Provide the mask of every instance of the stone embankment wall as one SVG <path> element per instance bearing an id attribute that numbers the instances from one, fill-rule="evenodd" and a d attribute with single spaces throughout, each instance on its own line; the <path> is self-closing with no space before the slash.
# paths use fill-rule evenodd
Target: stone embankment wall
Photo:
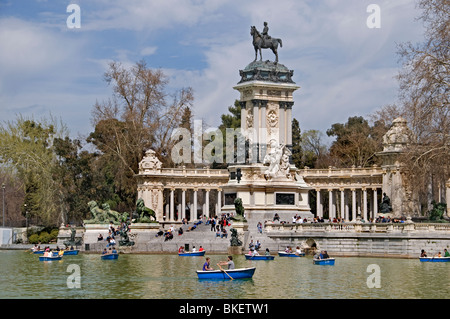
<path id="1" fill-rule="evenodd" d="M 266 224 L 264 235 L 269 239 L 264 242 L 269 249 L 283 250 L 288 246 L 301 246 L 306 249 L 314 246 L 320 250 L 327 250 L 329 254 L 337 256 L 369 256 L 417 258 L 420 254 L 423 248 L 430 256 L 439 252 L 443 253 L 444 249 L 450 250 L 450 224 L 424 224 L 404 223 L 394 224 L 390 223 L 376 224 L 351 223 L 337 224 L 330 223 L 308 224 Z"/>
<path id="2" fill-rule="evenodd" d="M 428 255 L 433 255 L 439 252 L 443 253 L 444 248 L 450 249 L 450 224 L 398 223 L 383 223 L 379 224 L 359 223 L 312 223 L 298 224 L 286 223 L 280 224 L 269 222 L 265 223 L 262 234 L 257 229 L 250 221 L 247 225 L 234 225 L 226 227 L 229 234 L 227 238 L 216 237 L 209 225 L 199 224 L 195 230 L 188 231 L 190 225 L 174 224 L 175 230 L 173 239 L 165 241 L 163 237 L 156 236 L 158 231 L 164 225 L 156 224 L 132 224 L 130 238 L 136 245 L 128 247 L 120 246 L 120 251 L 127 253 L 176 253 L 179 247 L 188 245 L 190 250 L 194 245 L 198 249 L 201 245 L 209 253 L 226 254 L 230 245 L 230 227 L 238 228 L 239 237 L 243 243 L 241 251 L 247 254 L 250 241 L 260 241 L 262 250 L 269 249 L 272 254 L 282 251 L 288 246 L 294 247 L 299 246 L 311 255 L 315 249 L 324 250 L 335 256 L 362 256 L 415 258 L 419 256 L 421 249 L 427 250 Z M 79 248 L 86 252 L 99 253 L 106 247 L 106 242 L 97 240 L 98 235 L 102 234 L 105 239 L 108 235 L 108 225 L 86 225 L 85 228 L 77 228 L 77 236 L 83 236 L 83 245 Z M 62 242 L 70 236 L 68 229 L 61 229 L 58 243 L 62 247 Z M 179 236 L 176 232 L 180 226 L 184 229 L 183 235 Z M 164 228 L 168 229 L 171 225 L 167 224 Z M 116 237 L 117 242 L 121 239 Z"/>

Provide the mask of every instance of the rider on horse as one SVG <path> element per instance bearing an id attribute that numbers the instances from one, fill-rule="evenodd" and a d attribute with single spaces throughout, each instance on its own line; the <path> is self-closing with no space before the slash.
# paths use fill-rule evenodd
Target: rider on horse
<path id="1" fill-rule="evenodd" d="M 264 41 L 265 44 L 266 42 L 266 40 L 270 40 L 271 38 L 272 37 L 268 35 L 269 28 L 268 27 L 268 23 L 266 22 L 264 22 L 264 27 L 262 33 L 262 37 Z"/>

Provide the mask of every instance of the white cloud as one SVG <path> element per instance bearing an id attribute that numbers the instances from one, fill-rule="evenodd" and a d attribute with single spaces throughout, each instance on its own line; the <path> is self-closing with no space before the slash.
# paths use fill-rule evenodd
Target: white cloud
<path id="1" fill-rule="evenodd" d="M 220 122 L 220 114 L 227 113 L 227 106 L 231 105 L 239 95 L 232 88 L 239 80 L 238 70 L 243 68 L 253 60 L 254 54 L 249 33 L 250 25 L 254 24 L 261 31 L 263 21 L 269 22 L 269 34 L 274 37 L 280 37 L 283 41 L 283 47 L 279 50 L 280 62 L 294 70 L 294 79 L 301 88 L 295 94 L 294 116 L 299 119 L 302 130 L 317 129 L 324 131 L 337 122 L 343 123 L 351 116 L 359 115 L 366 116 L 385 104 L 394 102 L 397 94 L 397 84 L 394 77 L 398 69 L 395 43 L 410 40 L 418 39 L 420 27 L 414 23 L 414 17 L 418 15 L 413 3 L 406 1 L 397 2 L 379 1 L 382 11 L 382 28 L 376 30 L 367 28 L 366 21 L 368 15 L 366 9 L 370 1 L 342 2 L 343 1 L 301 2 L 293 0 L 280 3 L 271 1 L 241 2 L 238 11 L 240 16 L 246 17 L 246 23 L 240 24 L 240 32 L 246 34 L 245 40 L 230 46 L 211 43 L 205 53 L 208 67 L 197 74 L 199 78 L 187 82 L 194 87 L 196 96 L 196 112 L 217 126 Z M 275 58 L 270 50 L 263 50 L 263 60 Z"/>
<path id="2" fill-rule="evenodd" d="M 110 29 L 131 30 L 147 32 L 155 32 L 155 30 L 162 28 L 171 28 L 175 25 L 181 25 L 192 26 L 199 22 L 211 19 L 215 12 L 226 0 L 218 0 L 214 1 L 206 0 L 196 0 L 184 1 L 174 0 L 156 1 L 136 0 L 132 1 L 110 0 L 101 0 L 95 2 L 96 6 L 93 10 L 86 10 L 86 17 L 84 26 L 86 30 L 106 30 Z M 83 10 L 84 5 L 80 6 Z M 90 5 L 86 3 L 86 7 Z"/>
<path id="3" fill-rule="evenodd" d="M 183 40 L 178 47 L 195 52 L 200 61 L 193 61 L 189 67 L 168 67 L 166 62 L 164 71 L 171 76 L 171 88 L 193 87 L 195 96 L 195 118 L 202 118 L 210 125 L 220 125 L 220 118 L 240 95 L 232 88 L 240 80 L 239 71 L 254 59 L 254 53 L 249 32 L 251 24 L 261 30 L 264 21 L 269 22 L 270 36 L 282 38 L 283 46 L 279 51 L 281 63 L 294 70 L 294 79 L 301 88 L 295 94 L 293 116 L 299 119 L 302 131 L 314 128 L 324 131 L 336 122 L 345 122 L 349 116 L 366 115 L 396 98 L 397 83 L 393 78 L 398 68 L 394 42 L 417 41 L 421 35 L 421 26 L 413 20 L 418 14 L 411 0 L 377 1 L 381 8 L 381 29 L 368 29 L 366 25 L 367 14 L 366 9 L 372 0 L 342 1 L 333 0 L 313 1 L 287 0 L 280 2 L 270 0 L 252 1 L 222 0 L 110 1 L 98 0 L 86 2 L 79 1 L 83 25 L 76 33 L 65 30 L 65 12 L 47 12 L 43 21 L 27 21 L 15 18 L 0 18 L 0 118 L 6 118 L 15 111 L 32 112 L 50 111 L 58 117 L 61 113 L 72 130 L 87 132 L 91 108 L 96 99 L 100 101 L 112 94 L 101 78 L 110 59 L 120 60 L 125 66 L 133 65 L 140 56 L 151 62 L 167 59 L 165 48 L 172 44 L 164 31 L 169 29 L 178 31 Z M 263 59 L 274 59 L 272 52 L 263 49 Z M 98 37 L 109 39 L 101 43 L 106 47 L 99 47 Z M 116 40 L 115 33 L 127 41 Z"/>
<path id="4" fill-rule="evenodd" d="M 0 53 L 0 120 L 13 120 L 19 113 L 25 116 L 38 116 L 52 114 L 57 117 L 61 117 L 73 133 L 87 128 L 89 124 L 90 110 L 96 99 L 104 96 L 104 87 L 99 86 L 102 82 L 102 69 L 90 61 L 86 60 L 84 55 L 88 51 L 88 38 L 79 38 L 68 32 L 59 32 L 36 23 L 14 18 L 1 18 L 0 23 L 0 42 L 2 46 Z"/>
<path id="5" fill-rule="evenodd" d="M 141 50 L 140 53 L 143 56 L 149 56 L 155 54 L 155 53 L 157 49 L 156 45 L 151 47 L 146 47 Z"/>

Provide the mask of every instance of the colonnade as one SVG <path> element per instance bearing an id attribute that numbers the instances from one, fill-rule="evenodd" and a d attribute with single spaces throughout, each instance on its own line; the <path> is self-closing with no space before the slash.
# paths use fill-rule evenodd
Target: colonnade
<path id="1" fill-rule="evenodd" d="M 194 222 L 204 215 L 208 218 L 221 214 L 223 192 L 221 188 L 208 188 L 204 189 L 196 188 L 177 188 L 169 187 L 164 189 L 164 213 L 163 215 L 164 221 L 169 222 L 180 221 L 186 218 L 190 222 Z M 214 203 L 213 209 L 211 209 L 211 203 Z"/>
<path id="2" fill-rule="evenodd" d="M 324 217 L 324 212 L 327 208 L 329 219 L 338 218 L 344 219 L 346 221 L 356 221 L 357 214 L 366 221 L 370 218 L 376 219 L 378 212 L 378 203 L 381 191 L 381 188 L 369 188 L 363 187 L 361 188 L 352 188 L 346 189 L 342 188 L 338 189 L 315 189 L 316 193 L 316 213 L 317 217 Z M 328 208 L 324 207 L 324 202 L 325 192 L 328 196 Z"/>

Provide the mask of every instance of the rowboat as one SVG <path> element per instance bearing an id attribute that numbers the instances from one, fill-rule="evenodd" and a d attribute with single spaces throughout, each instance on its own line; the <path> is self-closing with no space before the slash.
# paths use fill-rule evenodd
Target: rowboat
<path id="1" fill-rule="evenodd" d="M 64 250 L 64 255 L 78 255 L 79 250 Z M 32 252 L 34 254 L 44 254 L 45 251 L 44 250 L 41 250 Z M 58 254 L 60 252 L 58 251 L 53 251 L 54 254 Z"/>
<path id="2" fill-rule="evenodd" d="M 335 263 L 335 259 L 333 258 L 329 258 L 325 259 L 313 259 L 313 264 L 318 265 L 334 265 Z"/>
<path id="3" fill-rule="evenodd" d="M 101 259 L 103 260 L 107 260 L 118 259 L 118 253 L 109 253 L 107 254 L 101 255 Z"/>
<path id="4" fill-rule="evenodd" d="M 245 258 L 248 260 L 274 260 L 275 256 L 267 255 L 256 255 L 254 256 L 250 254 L 245 254 Z"/>
<path id="5" fill-rule="evenodd" d="M 241 279 L 252 278 L 253 275 L 255 271 L 256 267 L 252 267 L 248 268 L 242 268 L 230 270 L 222 270 L 202 271 L 199 270 L 197 271 L 198 279 L 217 279 L 221 280 L 234 279 Z"/>
<path id="6" fill-rule="evenodd" d="M 206 252 L 207 251 L 198 251 L 196 252 L 192 252 L 178 253 L 179 256 L 204 256 Z"/>
<path id="7" fill-rule="evenodd" d="M 39 256 L 39 260 L 42 261 L 46 261 L 61 260 L 62 258 L 62 256 L 54 255 L 56 256 L 50 256 L 52 257 L 46 256 Z"/>
<path id="8" fill-rule="evenodd" d="M 64 255 L 78 255 L 79 251 L 80 250 L 65 250 L 64 253 Z"/>
<path id="9" fill-rule="evenodd" d="M 419 258 L 421 262 L 450 262 L 450 257 L 421 257 Z"/>
<path id="10" fill-rule="evenodd" d="M 279 252 L 278 253 L 279 257 L 301 257 L 305 256 L 305 253 L 296 254 L 296 253 Z"/>

